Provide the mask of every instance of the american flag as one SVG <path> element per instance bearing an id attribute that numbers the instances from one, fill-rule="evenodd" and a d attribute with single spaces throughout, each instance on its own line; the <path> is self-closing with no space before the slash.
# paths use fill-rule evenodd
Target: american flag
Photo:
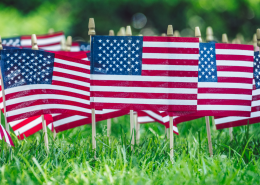
<path id="1" fill-rule="evenodd" d="M 65 36 L 63 32 L 55 32 L 57 33 L 42 35 L 37 35 L 37 44 L 39 48 L 46 50 L 54 51 L 58 51 L 61 50 L 61 46 L 60 43 L 63 38 L 65 38 Z M 20 37 L 3 38 L 2 40 L 2 44 L 8 46 L 14 46 L 19 47 L 19 46 L 32 48 L 31 47 L 31 36 L 18 36 Z"/>
<path id="2" fill-rule="evenodd" d="M 12 140 L 12 139 L 9 134 L 0 123 L 0 140 L 3 140 L 4 137 L 5 141 L 5 142 L 12 146 L 14 146 L 14 144 Z"/>
<path id="3" fill-rule="evenodd" d="M 71 52 L 84 51 L 90 51 L 90 44 L 85 42 L 72 42 L 71 51 Z"/>
<path id="4" fill-rule="evenodd" d="M 234 116 L 224 117 L 225 116 L 219 117 L 215 117 L 215 121 L 216 127 L 217 129 L 221 129 L 226 128 L 240 126 L 250 124 L 259 123 L 260 121 L 260 106 L 259 102 L 260 98 L 260 58 L 259 51 L 256 51 L 254 55 L 254 79 L 253 92 L 253 96 L 251 104 L 251 113 L 250 117 L 238 117 Z"/>
<path id="5" fill-rule="evenodd" d="M 64 113 L 89 116 L 90 112 L 89 106 L 90 72 L 90 66 L 89 61 L 85 61 L 60 55 L 42 51 L 20 49 L 22 50 L 3 50 L 1 55 L 2 59 L 1 64 L 1 68 L 3 77 L 6 102 L 7 120 L 10 122 L 43 114 Z"/>
<path id="6" fill-rule="evenodd" d="M 253 46 L 249 45 L 233 44 L 222 44 L 218 43 L 214 44 L 208 43 L 200 43 L 199 73 L 198 76 L 198 107 L 197 105 L 198 112 L 194 116 L 250 116 L 252 96 L 252 85 L 253 81 L 252 79 L 254 55 Z"/>
<path id="7" fill-rule="evenodd" d="M 167 128 L 169 128 L 169 116 L 166 112 L 162 111 L 158 112 L 159 111 L 138 111 L 138 123 L 141 124 L 155 122 L 157 122 L 163 125 Z M 174 123 L 173 128 L 173 132 L 178 135 L 179 135 L 178 129 L 176 125 Z"/>
<path id="8" fill-rule="evenodd" d="M 115 109 L 119 109 L 175 111 L 197 111 L 198 60 L 199 48 L 199 38 L 164 37 L 116 36 L 93 36 L 91 47 L 91 76 L 92 80 L 91 89 L 94 99 L 93 101 L 96 108 Z"/>

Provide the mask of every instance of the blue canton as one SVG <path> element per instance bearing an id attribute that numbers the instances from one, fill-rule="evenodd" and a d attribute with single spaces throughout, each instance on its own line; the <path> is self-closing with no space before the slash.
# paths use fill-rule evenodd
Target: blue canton
<path id="1" fill-rule="evenodd" d="M 80 51 L 90 51 L 90 44 L 89 44 L 85 42 L 79 42 L 80 47 Z"/>
<path id="2" fill-rule="evenodd" d="M 93 74 L 99 74 L 120 75 L 141 75 L 142 69 L 142 55 L 143 41 L 143 37 L 139 36 L 93 36 L 92 39 L 92 50 L 91 59 L 92 63 L 91 72 Z"/>
<path id="3" fill-rule="evenodd" d="M 198 77 L 198 81 L 201 82 L 217 82 L 217 72 L 216 61 L 215 44 L 213 43 L 200 43 L 199 65 Z"/>
<path id="4" fill-rule="evenodd" d="M 22 49 L 15 49 L 13 50 L 3 50 L 1 53 L 1 68 L 3 76 L 4 85 L 5 89 L 23 85 L 38 84 L 52 84 L 52 79 L 54 60 L 54 54 L 52 53 L 41 51 Z"/>
<path id="5" fill-rule="evenodd" d="M 259 51 L 255 52 L 254 53 L 254 76 L 256 89 L 260 88 L 260 58 Z"/>
<path id="6" fill-rule="evenodd" d="M 20 46 L 21 44 L 21 42 L 20 37 L 13 37 L 11 38 L 6 38 L 2 39 L 2 44 L 8 46 Z"/>

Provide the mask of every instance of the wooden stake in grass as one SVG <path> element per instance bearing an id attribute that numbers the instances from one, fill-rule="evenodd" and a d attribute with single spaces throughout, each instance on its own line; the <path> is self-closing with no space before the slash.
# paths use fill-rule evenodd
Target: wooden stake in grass
<path id="1" fill-rule="evenodd" d="M 169 125 L 170 131 L 170 156 L 172 160 L 173 158 L 174 152 L 173 137 L 173 118 L 174 117 L 170 116 L 170 120 L 169 124 L 171 125 Z M 167 35 L 168 37 L 172 37 L 173 35 L 173 29 L 172 25 L 168 25 L 167 31 Z"/>
<path id="2" fill-rule="evenodd" d="M 139 144 L 140 138 L 140 124 L 138 122 L 138 113 L 136 113 L 135 116 L 135 120 L 136 134 L 136 143 Z"/>
<path id="3" fill-rule="evenodd" d="M 66 42 L 65 37 L 63 37 L 60 43 L 61 47 L 61 51 L 66 51 Z"/>
<path id="4" fill-rule="evenodd" d="M 257 43 L 257 39 L 256 32 L 253 36 L 253 40 L 252 41 L 254 48 L 255 51 L 259 50 L 258 49 Z"/>
<path id="5" fill-rule="evenodd" d="M 51 27 L 48 31 L 48 34 L 53 34 L 54 33 L 54 29 L 52 28 Z"/>
<path id="6" fill-rule="evenodd" d="M 46 146 L 47 151 L 49 151 L 48 140 L 48 136 L 47 132 L 46 121 L 44 119 L 44 115 L 41 115 L 42 119 L 42 125 L 44 136 L 45 148 Z M 32 34 L 31 39 L 32 48 L 30 49 L 34 50 L 38 50 L 37 41 L 36 35 L 34 34 Z"/>
<path id="7" fill-rule="evenodd" d="M 92 117 L 91 115 L 92 119 L 92 148 L 94 151 L 95 152 L 94 157 L 96 157 L 96 123 L 95 114 L 95 110 L 96 109 L 92 108 Z M 89 27 L 88 35 L 90 35 L 90 46 L 91 44 L 91 36 L 92 36 L 96 34 L 95 29 L 95 27 L 94 18 L 90 18 L 89 21 L 88 29 Z"/>
<path id="8" fill-rule="evenodd" d="M 1 71 L 0 72 L 1 76 L 1 80 L 2 94 L 3 101 L 4 111 L 5 123 L 5 127 L 6 131 L 10 134 L 10 130 L 9 125 L 7 121 L 6 112 L 6 108 L 5 97 L 4 86 L 3 79 Z M 1 36 L 0 39 L 0 50 L 3 50 L 2 41 Z"/>
<path id="9" fill-rule="evenodd" d="M 210 156 L 213 156 L 213 151 L 211 138 L 210 127 L 209 116 L 207 116 L 205 117 L 206 121 L 206 127 L 208 140 L 209 150 Z M 199 27 L 195 27 L 195 37 L 198 37 L 199 38 L 199 42 L 202 42 L 201 35 L 201 33 Z"/>
<path id="10" fill-rule="evenodd" d="M 173 37 L 180 37 L 180 32 L 177 30 L 176 29 L 173 33 Z"/>

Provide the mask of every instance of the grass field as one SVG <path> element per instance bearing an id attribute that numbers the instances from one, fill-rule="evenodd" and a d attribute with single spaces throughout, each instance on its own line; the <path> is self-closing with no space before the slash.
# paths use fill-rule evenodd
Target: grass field
<path id="1" fill-rule="evenodd" d="M 260 184 L 260 167 L 259 160 L 260 149 L 259 134 L 260 128 L 258 124 L 234 128 L 234 139 L 231 143 L 227 129 L 223 130 L 216 130 L 211 126 L 211 132 L 213 144 L 214 156 L 209 157 L 205 123 L 205 119 L 203 118 L 178 125 L 180 136 L 174 136 L 174 164 L 171 163 L 169 155 L 169 141 L 165 138 L 164 131 L 164 126 L 157 123 L 153 123 L 141 125 L 141 140 L 139 145 L 135 145 L 133 153 L 131 150 L 129 128 L 129 116 L 124 116 L 117 119 L 117 123 L 112 119 L 112 135 L 110 144 L 106 134 L 106 121 L 97 123 L 97 158 L 95 159 L 91 144 L 91 126 L 87 125 L 63 132 L 59 133 L 54 141 L 51 132 L 49 132 L 50 153 L 47 154 L 44 148 L 44 143 L 41 131 L 23 141 L 18 141 L 12 133 L 12 137 L 15 143 L 15 148 L 10 149 L 3 141 L 1 145 L 0 162 L 0 184 L 72 184 Z"/>

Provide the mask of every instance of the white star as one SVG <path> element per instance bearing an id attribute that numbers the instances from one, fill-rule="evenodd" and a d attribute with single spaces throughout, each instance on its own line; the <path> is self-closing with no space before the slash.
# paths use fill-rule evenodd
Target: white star
<path id="1" fill-rule="evenodd" d="M 99 41 L 100 42 L 102 42 L 101 38 Z"/>
<path id="2" fill-rule="evenodd" d="M 135 42 L 139 43 L 141 41 L 138 40 Z"/>
<path id="3" fill-rule="evenodd" d="M 108 38 L 106 41 L 109 42 Z"/>
<path id="4" fill-rule="evenodd" d="M 210 49 L 211 50 L 213 50 L 212 46 Z"/>
<path id="5" fill-rule="evenodd" d="M 136 67 L 135 71 L 137 72 L 138 70 Z"/>
<path id="6" fill-rule="evenodd" d="M 128 71 L 130 71 L 129 67 L 127 70 Z"/>

